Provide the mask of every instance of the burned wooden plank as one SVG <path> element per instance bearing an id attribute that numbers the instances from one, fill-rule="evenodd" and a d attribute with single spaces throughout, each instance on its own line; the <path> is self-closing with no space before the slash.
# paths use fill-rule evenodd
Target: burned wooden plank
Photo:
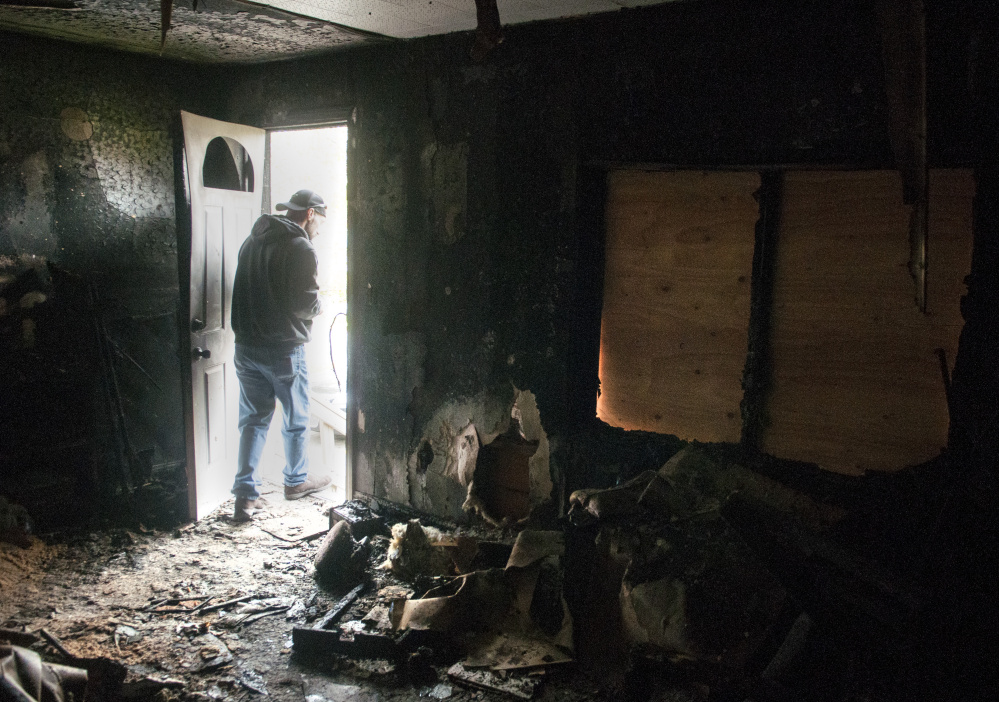
<path id="1" fill-rule="evenodd" d="M 740 407 L 742 422 L 742 446 L 751 454 L 759 453 L 767 421 L 766 402 L 773 385 L 772 349 L 774 289 L 783 195 L 784 177 L 780 171 L 765 171 L 760 174 L 760 187 L 756 194 L 759 208 L 752 265 L 748 347 L 742 381 L 743 397 Z"/>
<path id="2" fill-rule="evenodd" d="M 497 0 L 475 0 L 477 20 L 477 25 L 474 44 L 470 52 L 472 59 L 477 62 L 482 62 L 491 51 L 503 41 L 503 33 L 497 4 Z"/>
<path id="3" fill-rule="evenodd" d="M 161 0 L 161 36 L 160 51 L 162 52 L 163 48 L 165 45 L 167 34 L 171 26 L 172 4 L 172 0 Z"/>
<path id="4" fill-rule="evenodd" d="M 364 580 L 364 573 L 370 549 L 369 539 L 366 537 L 356 542 L 351 534 L 349 525 L 344 522 L 338 522 L 327 533 L 316 554 L 314 562 L 316 580 L 333 589 L 353 586 Z"/>
<path id="5" fill-rule="evenodd" d="M 368 507 L 358 500 L 352 500 L 332 508 L 329 512 L 329 525 L 331 530 L 337 522 L 346 522 L 350 528 L 350 532 L 354 539 L 359 540 L 367 536 L 373 536 L 377 534 L 389 534 L 383 517 L 375 513 Z"/>
<path id="6" fill-rule="evenodd" d="M 3 628 L 0 628 L 0 641 L 6 641 L 13 645 L 28 648 L 38 641 L 38 636 L 29 632 Z"/>
<path id="7" fill-rule="evenodd" d="M 382 497 L 366 496 L 370 499 L 372 513 L 384 519 L 386 523 L 392 523 L 407 522 L 412 519 L 419 519 L 423 525 L 430 526 L 448 532 L 454 532 L 457 528 L 456 522 L 422 511 L 401 503 L 391 501 Z"/>
<path id="8" fill-rule="evenodd" d="M 447 674 L 451 680 L 463 686 L 475 689 L 503 692 L 519 699 L 529 700 L 534 696 L 540 683 L 538 677 L 512 676 L 502 677 L 488 670 L 473 670 L 467 669 L 460 663 L 456 663 L 448 669 Z"/>
<path id="9" fill-rule="evenodd" d="M 198 608 L 199 613 L 206 613 L 216 611 L 232 605 L 237 604 L 257 598 L 257 595 L 248 595 L 228 600 L 224 602 L 209 606 Z"/>
<path id="10" fill-rule="evenodd" d="M 299 627 L 295 627 L 292 634 L 294 654 L 299 657 L 308 658 L 325 658 L 333 655 L 364 659 L 396 659 L 400 650 L 395 640 L 385 635 L 358 633 L 348 635 L 336 630 L 329 630 Z"/>
<path id="11" fill-rule="evenodd" d="M 354 588 L 346 595 L 342 598 L 315 624 L 313 628 L 321 630 L 330 629 L 342 616 L 347 609 L 355 602 L 366 587 L 366 583 L 361 583 Z"/>
<path id="12" fill-rule="evenodd" d="M 239 626 L 250 624 L 255 622 L 262 618 L 288 612 L 291 608 L 291 606 L 273 606 L 265 609 L 259 612 L 252 613 L 239 622 Z"/>
<path id="13" fill-rule="evenodd" d="M 74 660 L 78 657 L 65 648 L 59 639 L 45 629 L 43 628 L 38 631 L 38 632 L 44 640 L 55 648 L 61 655 L 70 660 Z"/>

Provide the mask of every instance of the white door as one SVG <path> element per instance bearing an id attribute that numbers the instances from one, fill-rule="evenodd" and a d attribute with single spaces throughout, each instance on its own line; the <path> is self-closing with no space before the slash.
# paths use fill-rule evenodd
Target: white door
<path id="1" fill-rule="evenodd" d="M 234 337 L 230 324 L 231 298 L 238 251 L 256 219 L 261 213 L 265 147 L 265 131 L 257 128 L 223 122 L 182 112 L 191 212 L 190 306 L 189 318 L 192 385 L 186 410 L 189 499 L 189 512 L 194 519 L 201 519 L 228 498 L 235 475 L 238 446 L 238 383 L 233 365 Z"/>

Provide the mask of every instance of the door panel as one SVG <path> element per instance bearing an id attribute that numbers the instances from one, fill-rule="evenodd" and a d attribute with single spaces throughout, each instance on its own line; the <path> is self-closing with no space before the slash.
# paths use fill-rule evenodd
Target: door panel
<path id="1" fill-rule="evenodd" d="M 226 296 L 223 289 L 225 283 L 224 272 L 225 229 L 223 223 L 223 208 L 216 206 L 206 207 L 205 216 L 205 260 L 204 311 L 207 331 L 222 329 L 224 325 L 223 305 Z"/>
<path id="2" fill-rule="evenodd" d="M 205 398 L 208 411 L 207 434 L 208 459 L 209 465 L 217 465 L 229 455 L 227 437 L 226 408 L 226 382 L 224 370 L 224 365 L 219 364 L 205 370 Z"/>
<path id="3" fill-rule="evenodd" d="M 236 471 L 238 404 L 238 383 L 233 366 L 234 336 L 230 328 L 231 294 L 238 252 L 262 206 L 261 188 L 264 159 L 265 131 L 256 128 L 222 122 L 182 112 L 191 207 L 190 316 L 191 382 L 190 403 L 187 414 L 189 511 L 196 520 L 205 516 L 227 499 Z"/>

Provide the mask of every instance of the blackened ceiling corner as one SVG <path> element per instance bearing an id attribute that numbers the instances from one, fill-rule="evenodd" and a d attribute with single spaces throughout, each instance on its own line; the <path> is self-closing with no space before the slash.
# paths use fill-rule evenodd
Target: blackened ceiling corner
<path id="1" fill-rule="evenodd" d="M 263 62 L 318 53 L 375 41 L 389 41 L 480 29 L 479 44 L 488 35 L 485 45 L 494 46 L 499 40 L 494 21 L 485 35 L 477 18 L 477 4 L 487 4 L 503 25 L 568 18 L 665 3 L 672 0 L 492 0 L 482 3 L 473 0 L 233 0 L 0 0 L 0 30 L 15 32 L 199 63 L 236 63 Z"/>
<path id="2" fill-rule="evenodd" d="M 38 0 L 0 0 L 0 30 L 4 30 L 199 63 L 260 62 L 300 56 L 382 39 L 369 33 L 263 6 L 236 0 L 173 0 L 169 31 L 163 43 L 160 0 L 77 0 L 60 5 L 74 5 L 70 10 L 59 7 L 38 7 Z"/>

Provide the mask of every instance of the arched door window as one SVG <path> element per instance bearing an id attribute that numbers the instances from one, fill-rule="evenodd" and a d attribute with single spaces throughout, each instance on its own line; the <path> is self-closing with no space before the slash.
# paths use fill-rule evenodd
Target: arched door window
<path id="1" fill-rule="evenodd" d="M 204 187 L 249 192 L 254 191 L 254 171 L 252 162 L 248 152 L 238 141 L 227 137 L 215 137 L 208 145 L 205 155 L 202 175 Z"/>

